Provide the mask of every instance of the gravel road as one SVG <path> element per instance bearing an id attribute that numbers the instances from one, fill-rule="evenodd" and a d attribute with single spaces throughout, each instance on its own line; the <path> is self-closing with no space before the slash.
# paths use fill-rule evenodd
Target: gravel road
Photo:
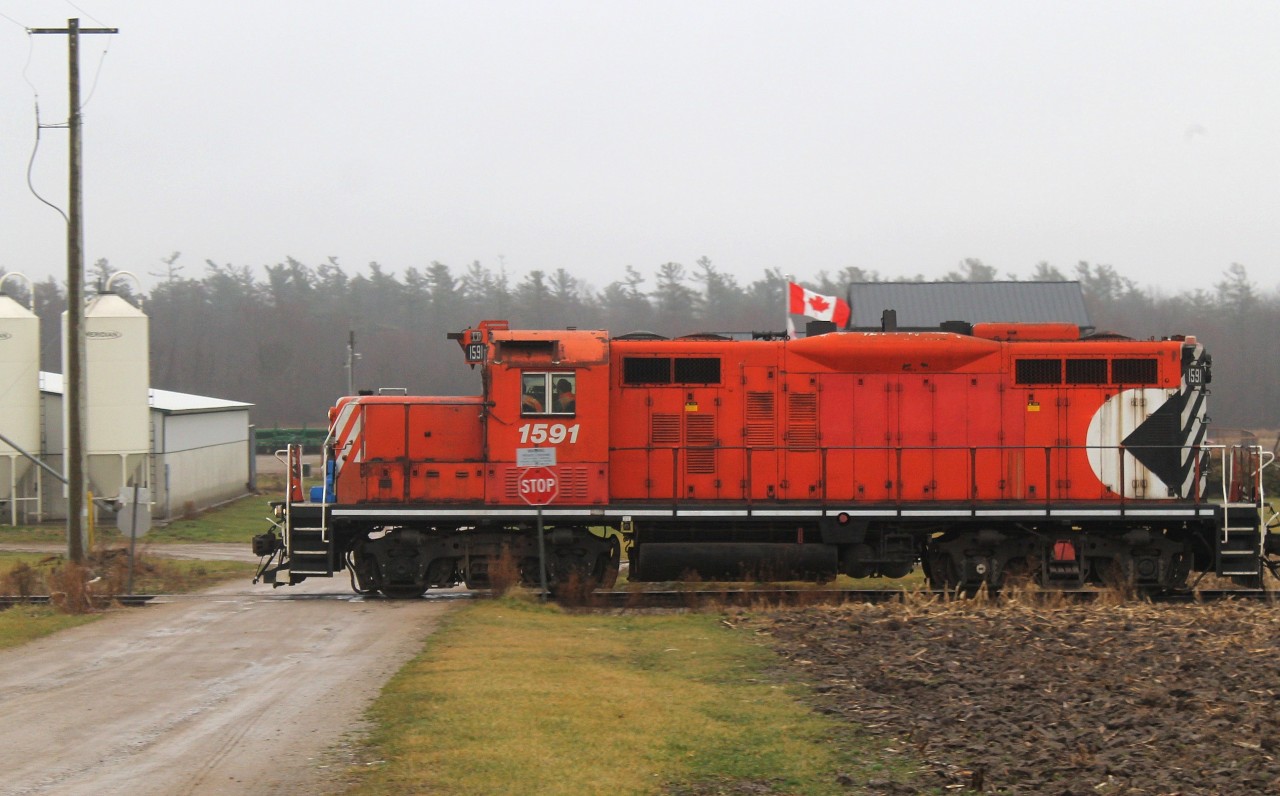
<path id="1" fill-rule="evenodd" d="M 140 609 L 123 609 L 102 620 L 0 654 L 0 794 L 129 794 L 133 796 L 192 794 L 330 794 L 341 788 L 342 748 L 383 683 L 418 651 L 457 594 L 412 601 L 363 600 L 346 590 L 346 581 L 325 579 L 275 591 L 238 582 Z"/>

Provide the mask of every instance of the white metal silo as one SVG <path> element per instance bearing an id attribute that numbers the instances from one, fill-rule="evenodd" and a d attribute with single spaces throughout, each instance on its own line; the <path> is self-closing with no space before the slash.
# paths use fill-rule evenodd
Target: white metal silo
<path id="1" fill-rule="evenodd" d="M 0 294 L 0 432 L 12 445 L 0 440 L 0 502 L 7 502 L 9 523 L 17 524 L 20 506 L 28 514 L 40 514 L 40 480 L 34 466 L 19 450 L 35 456 L 40 455 L 39 328 L 39 319 L 30 310 L 8 296 Z M 10 277 L 18 274 L 6 274 L 0 281 L 0 287 Z"/>
<path id="2" fill-rule="evenodd" d="M 149 320 L 143 312 L 115 293 L 109 292 L 110 280 L 106 290 L 88 300 L 85 310 L 85 380 L 87 476 L 94 497 L 115 498 L 129 485 L 149 486 L 150 424 L 149 393 Z M 66 338 L 66 316 L 64 312 L 64 342 Z"/>

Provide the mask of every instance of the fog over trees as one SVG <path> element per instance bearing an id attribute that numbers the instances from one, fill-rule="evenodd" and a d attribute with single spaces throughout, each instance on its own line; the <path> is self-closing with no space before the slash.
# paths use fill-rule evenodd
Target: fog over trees
<path id="1" fill-rule="evenodd" d="M 646 272 L 627 266 L 624 277 L 597 289 L 563 269 L 516 274 L 477 261 L 460 268 L 437 262 L 396 275 L 375 263 L 351 272 L 335 260 L 310 265 L 293 259 L 257 268 L 206 261 L 201 267 L 189 266 L 174 252 L 152 276 L 155 285 L 141 300 L 151 324 L 151 386 L 254 403 L 253 421 L 261 427 L 324 424 L 327 407 L 346 390 L 347 336 L 356 335 L 355 387 L 396 386 L 421 394 L 475 394 L 479 389 L 478 372 L 467 367 L 458 346 L 444 336 L 486 319 L 508 319 L 514 328 L 604 328 L 616 334 L 646 329 L 670 336 L 699 332 L 782 331 L 787 274 L 775 267 L 746 283 L 705 257 L 690 265 L 668 262 Z M 1280 340 L 1280 295 L 1260 292 L 1242 264 L 1230 264 L 1210 287 L 1167 295 L 1138 285 L 1111 266 L 1082 262 L 1064 270 L 1042 262 L 1024 275 L 1002 273 L 976 259 L 967 259 L 941 278 L 948 281 L 1079 280 L 1095 327 L 1139 338 L 1193 333 L 1204 343 L 1214 358 L 1211 412 L 1216 427 L 1273 429 L 1280 425 L 1280 389 L 1273 346 Z M 60 313 L 65 309 L 66 291 L 53 278 L 34 284 L 34 308 L 41 321 L 43 370 L 60 372 Z M 850 267 L 835 272 L 792 270 L 797 281 L 818 292 L 844 296 L 851 281 L 925 281 L 923 276 L 889 279 L 873 271 Z M 102 259 L 91 270 L 90 282 L 100 284 L 116 269 Z M 114 287 L 136 303 L 137 288 L 129 279 L 117 279 Z M 25 284 L 10 279 L 5 291 L 26 303 Z"/>

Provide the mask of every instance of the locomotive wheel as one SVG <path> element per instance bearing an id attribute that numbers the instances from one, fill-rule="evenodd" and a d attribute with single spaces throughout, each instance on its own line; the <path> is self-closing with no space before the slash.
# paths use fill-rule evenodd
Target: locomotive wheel
<path id="1" fill-rule="evenodd" d="M 989 591 L 993 592 L 999 587 L 993 587 L 984 576 L 976 580 L 966 580 L 962 575 L 961 565 L 955 561 L 948 552 L 941 550 L 932 550 L 927 555 L 928 566 L 925 568 L 928 585 L 933 589 L 944 590 L 972 598 L 977 595 L 985 585 Z"/>
<path id="2" fill-rule="evenodd" d="M 930 551 L 927 555 L 927 564 L 925 571 L 928 584 L 932 589 L 954 589 L 959 583 L 959 579 L 955 571 L 950 555 L 941 551 Z"/>
<path id="3" fill-rule="evenodd" d="M 578 529 L 573 543 L 552 546 L 547 552 L 547 570 L 548 588 L 554 594 L 587 594 L 598 588 L 612 588 L 618 575 L 621 553 L 620 539 L 614 535 L 603 537 L 592 534 L 585 529 Z M 530 560 L 528 568 L 522 568 L 522 578 L 526 585 L 537 586 L 539 578 L 537 558 Z"/>
<path id="4" fill-rule="evenodd" d="M 885 561 L 879 567 L 880 573 L 883 577 L 895 579 L 905 577 L 913 571 L 915 566 L 914 562 L 908 561 Z"/>
<path id="5" fill-rule="evenodd" d="M 868 562 L 873 555 L 873 551 L 868 544 L 855 544 L 847 547 L 841 558 L 841 569 L 851 578 L 859 579 L 871 577 L 874 573 L 874 566 Z"/>
<path id="6" fill-rule="evenodd" d="M 597 589 L 609 589 L 613 587 L 618 576 L 621 548 L 616 537 L 610 537 L 610 550 L 596 556 L 593 560 L 569 561 L 562 559 L 549 562 L 548 587 L 552 595 L 561 596 L 586 595 Z"/>

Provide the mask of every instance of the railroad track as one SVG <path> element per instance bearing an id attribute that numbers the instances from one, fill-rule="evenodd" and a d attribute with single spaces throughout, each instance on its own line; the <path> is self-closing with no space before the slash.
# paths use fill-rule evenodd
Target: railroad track
<path id="1" fill-rule="evenodd" d="M 108 607 L 113 603 L 128 607 L 142 607 L 160 595 L 123 595 L 111 598 L 93 598 L 94 607 L 100 609 Z M 0 609 L 5 609 L 24 604 L 35 605 L 46 605 L 50 603 L 50 597 L 46 595 L 35 595 L 24 597 L 0 595 Z"/>
<path id="2" fill-rule="evenodd" d="M 905 590 L 809 589 L 670 589 L 635 591 L 596 591 L 581 597 L 551 599 L 568 607 L 588 609 L 698 609 L 716 606 L 770 608 L 925 600 L 986 600 L 997 603 L 1012 596 L 999 594 L 970 598 L 949 591 L 921 589 Z M 1260 589 L 1212 589 L 1131 596 L 1127 600 L 1169 604 L 1214 602 L 1228 600 L 1280 602 L 1280 592 Z M 1071 602 L 1092 602 L 1101 599 L 1119 599 L 1115 592 L 1104 590 L 1054 590 L 1033 591 L 1019 590 L 1014 596 L 1019 600 L 1045 602 L 1060 600 Z M 201 594 L 127 595 L 95 600 L 95 607 L 104 608 L 112 604 L 128 607 L 142 607 L 149 604 L 205 599 Z M 389 600 L 381 595 L 360 595 L 349 593 L 317 594 L 282 594 L 247 592 L 239 595 L 217 594 L 218 599 L 234 596 L 259 596 L 280 601 L 351 600 Z M 430 592 L 419 599 L 450 601 L 487 598 L 489 593 L 482 591 Z M 0 609 L 22 604 L 46 605 L 51 601 L 47 595 L 20 597 L 0 595 Z"/>
<path id="3" fill-rule="evenodd" d="M 702 608 L 716 605 L 765 608 L 858 603 L 883 603 L 901 601 L 938 599 L 945 600 L 984 599 L 997 603 L 1013 595 L 996 594 L 984 597 L 970 598 L 947 591 L 922 589 L 909 591 L 897 590 L 809 589 L 754 589 L 623 591 L 597 591 L 579 601 L 562 601 L 570 605 L 590 608 Z M 1232 599 L 1265 602 L 1280 601 L 1280 591 L 1231 589 L 1176 592 L 1134 596 L 1128 600 L 1170 604 L 1212 602 Z M 1046 602 L 1060 600 L 1072 602 L 1092 602 L 1101 599 L 1118 599 L 1115 592 L 1100 590 L 1018 591 L 1015 599 Z"/>

